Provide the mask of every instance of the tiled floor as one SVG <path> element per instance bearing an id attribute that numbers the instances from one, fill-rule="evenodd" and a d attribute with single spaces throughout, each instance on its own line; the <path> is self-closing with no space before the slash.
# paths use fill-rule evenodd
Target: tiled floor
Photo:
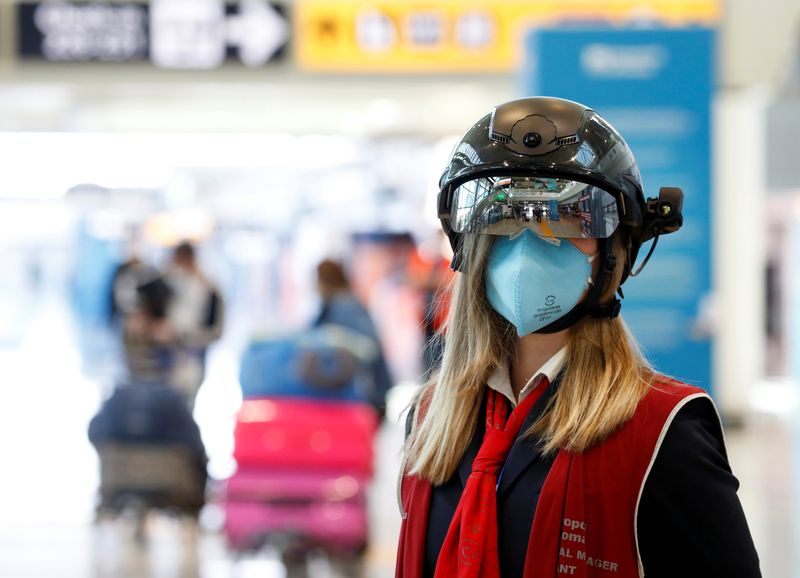
<path id="1" fill-rule="evenodd" d="M 84 369 L 73 339 L 59 310 L 44 312 L 18 349 L 0 351 L 0 465 L 0 578 L 238 578 L 291 576 L 275 554 L 268 552 L 236 558 L 226 548 L 217 531 L 220 516 L 212 507 L 203 516 L 203 529 L 197 534 L 190 525 L 163 516 L 150 519 L 148 542 L 137 544 L 130 519 L 94 524 L 92 510 L 97 477 L 95 455 L 85 436 L 86 426 L 101 397 L 99 383 L 83 376 Z M 798 434 L 793 414 L 780 417 L 754 413 L 744 429 L 727 432 L 731 462 L 742 484 L 740 494 L 761 556 L 764 576 L 772 578 L 800 578 L 800 548 L 796 520 L 800 520 Z M 366 555 L 363 577 L 386 578 L 393 576 L 395 542 L 399 525 L 395 488 L 402 429 L 399 424 L 390 422 L 381 430 L 377 443 L 377 475 L 370 495 L 372 543 Z M 230 420 L 239 400 L 230 382 L 233 361 L 220 354 L 210 372 L 205 393 L 198 401 L 197 415 L 214 460 L 214 470 L 223 472 L 230 467 Z M 339 568 L 319 556 L 312 558 L 308 575 L 317 578 L 357 575 L 353 567 Z"/>

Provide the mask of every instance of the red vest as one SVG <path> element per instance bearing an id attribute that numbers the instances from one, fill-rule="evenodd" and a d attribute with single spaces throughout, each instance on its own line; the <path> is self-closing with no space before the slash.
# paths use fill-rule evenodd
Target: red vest
<path id="1" fill-rule="evenodd" d="M 526 556 L 524 578 L 557 578 L 571 576 L 582 578 L 637 578 L 644 575 L 638 549 L 637 526 L 638 505 L 645 482 L 667 430 L 678 411 L 692 399 L 708 396 L 703 390 L 662 377 L 657 381 L 639 404 L 633 417 L 606 440 L 582 453 L 559 451 L 544 484 L 537 504 Z M 405 476 L 401 479 L 400 494 L 403 515 L 397 559 L 396 578 L 421 578 L 428 516 L 432 488 L 430 483 L 415 476 Z"/>

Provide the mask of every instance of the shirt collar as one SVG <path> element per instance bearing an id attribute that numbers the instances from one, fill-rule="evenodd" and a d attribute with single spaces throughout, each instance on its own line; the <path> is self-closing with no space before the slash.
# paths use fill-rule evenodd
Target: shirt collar
<path id="1" fill-rule="evenodd" d="M 567 346 L 564 346 L 542 365 L 530 378 L 520 393 L 519 400 L 515 398 L 511 384 L 510 379 L 509 369 L 507 364 L 497 367 L 487 380 L 487 386 L 505 396 L 515 407 L 518 402 L 523 400 L 541 381 L 543 375 L 551 384 L 563 368 L 565 363 Z"/>

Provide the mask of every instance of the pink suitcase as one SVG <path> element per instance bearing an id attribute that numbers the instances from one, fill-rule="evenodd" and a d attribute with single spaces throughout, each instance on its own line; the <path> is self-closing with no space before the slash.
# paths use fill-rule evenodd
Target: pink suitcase
<path id="1" fill-rule="evenodd" d="M 330 471 L 351 473 L 363 479 L 372 475 L 373 441 L 378 424 L 377 415 L 371 406 L 357 402 L 325 401 L 295 398 L 256 398 L 245 400 L 237 417 L 234 456 L 241 469 L 256 468 L 274 468 L 304 471 Z"/>
<path id="2" fill-rule="evenodd" d="M 365 549 L 367 541 L 367 523 L 365 493 L 366 479 L 347 474 L 297 472 L 250 469 L 241 469 L 227 482 L 225 508 L 225 532 L 230 546 L 235 550 L 241 551 L 260 548 L 267 541 L 278 538 L 296 548 L 306 549 L 322 547 L 331 552 L 343 554 L 359 554 Z"/>

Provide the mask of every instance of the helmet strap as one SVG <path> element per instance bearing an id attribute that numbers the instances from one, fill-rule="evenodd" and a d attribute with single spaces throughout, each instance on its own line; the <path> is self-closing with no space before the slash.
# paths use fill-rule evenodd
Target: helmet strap
<path id="1" fill-rule="evenodd" d="M 450 265 L 451 269 L 456 272 L 464 272 L 464 259 L 461 235 L 452 230 L 449 226 L 449 221 L 447 224 L 443 223 L 443 227 L 453 250 L 453 256 Z"/>

